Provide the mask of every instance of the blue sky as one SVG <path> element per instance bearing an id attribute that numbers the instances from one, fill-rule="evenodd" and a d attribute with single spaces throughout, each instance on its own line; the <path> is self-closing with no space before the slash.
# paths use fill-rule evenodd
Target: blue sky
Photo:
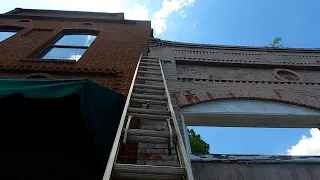
<path id="1" fill-rule="evenodd" d="M 283 44 L 288 47 L 296 47 L 315 48 L 320 47 L 320 25 L 318 21 L 320 14 L 318 10 L 320 3 L 318 0 L 309 0 L 305 1 L 297 0 L 284 0 L 280 1 L 274 0 L 212 0 L 128 0 L 70 0 L 66 1 L 62 0 L 12 0 L 2 2 L 0 9 L 0 14 L 17 7 L 28 8 L 74 10 L 109 12 L 125 12 L 126 18 L 133 19 L 152 20 L 153 26 L 157 32 L 157 36 L 163 39 L 188 42 L 217 44 L 236 45 L 264 46 L 270 43 L 274 38 L 278 36 L 283 38 Z M 164 24 L 167 29 L 159 31 Z"/>
<path id="2" fill-rule="evenodd" d="M 194 129 L 196 133 L 200 133 L 201 137 L 210 145 L 210 153 L 225 154 L 254 154 L 277 155 L 285 155 L 289 154 L 287 150 L 292 149 L 292 146 L 296 145 L 301 140 L 303 136 L 310 139 L 316 143 L 311 137 L 310 133 L 310 129 L 306 128 L 299 128 L 295 129 L 289 128 L 245 128 L 219 127 L 188 127 Z M 295 150 L 294 155 L 311 155 L 307 149 L 306 151 L 304 146 Z M 317 153 L 313 153 L 312 155 L 320 155 L 319 150 Z M 304 143 L 298 146 L 303 146 L 306 144 Z"/>
<path id="3" fill-rule="evenodd" d="M 317 48 L 320 47 L 320 24 L 318 19 L 320 15 L 319 9 L 320 5 L 320 0 L 308 0 L 304 1 L 298 0 L 213 0 L 131 0 L 67 0 L 12 0 L 1 2 L 0 13 L 4 13 L 17 7 L 39 9 L 51 9 L 108 12 L 124 12 L 126 19 L 151 20 L 157 37 L 168 40 L 198 43 L 220 44 L 227 45 L 239 45 L 262 46 L 268 45 L 276 37 L 282 37 L 282 44 L 286 47 Z M 211 145 L 212 153 L 248 153 L 271 154 L 286 154 L 288 149 L 295 145 L 298 149 L 296 152 L 303 152 L 307 155 L 316 154 L 320 154 L 320 148 L 315 141 L 320 142 L 320 134 L 314 129 L 242 129 L 218 128 L 212 129 L 196 127 L 195 130 L 200 133 L 207 142 Z M 231 145 L 239 145 L 236 147 Z"/>

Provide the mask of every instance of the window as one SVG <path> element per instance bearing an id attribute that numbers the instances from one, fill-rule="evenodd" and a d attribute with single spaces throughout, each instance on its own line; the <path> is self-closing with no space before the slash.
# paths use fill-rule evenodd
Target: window
<path id="1" fill-rule="evenodd" d="M 66 60 L 73 60 L 78 61 L 95 39 L 96 35 L 82 33 L 80 34 L 66 34 L 64 35 L 57 41 L 52 45 L 49 45 L 49 47 L 45 49 L 45 51 L 41 53 L 38 57 L 45 59 Z"/>
<path id="2" fill-rule="evenodd" d="M 0 42 L 1 42 L 14 35 L 18 32 L 17 31 L 11 30 L 12 31 L 8 30 L 1 30 L 0 28 Z"/>
<path id="3" fill-rule="evenodd" d="M 302 76 L 298 74 L 299 73 L 286 69 L 274 69 L 273 73 L 276 79 L 280 80 L 289 81 L 294 81 L 303 80 Z"/>
<path id="4" fill-rule="evenodd" d="M 210 145 L 210 153 L 221 154 L 231 153 L 232 154 L 250 154 L 279 155 L 320 155 L 320 146 L 318 142 L 318 137 L 320 137 L 320 132 L 318 129 L 320 122 L 320 112 L 312 109 L 287 104 L 268 101 L 248 100 L 223 100 L 200 104 L 182 109 L 182 123 L 184 127 L 184 131 L 187 149 L 191 154 L 188 135 L 187 128 L 192 129 L 198 134 L 200 134 L 203 140 Z M 190 154 L 191 160 L 200 160 L 200 156 Z"/>

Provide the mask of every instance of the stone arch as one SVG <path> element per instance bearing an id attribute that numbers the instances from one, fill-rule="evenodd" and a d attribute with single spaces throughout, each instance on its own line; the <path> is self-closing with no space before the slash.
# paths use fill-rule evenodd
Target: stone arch
<path id="1" fill-rule="evenodd" d="M 259 94 L 255 96 L 240 96 L 223 94 L 224 96 L 204 100 L 197 97 L 197 94 L 193 94 L 193 100 L 198 100 L 198 102 L 191 102 L 190 97 L 188 98 L 190 103 L 180 106 L 180 112 L 183 114 L 185 123 L 191 126 L 219 126 L 242 127 L 280 127 L 293 128 L 297 127 L 304 128 L 309 128 L 318 127 L 320 123 L 320 110 L 319 106 L 303 103 L 303 101 L 298 98 L 283 98 L 287 96 L 281 98 L 271 97 L 260 97 Z"/>
<path id="2" fill-rule="evenodd" d="M 174 93 L 172 95 L 172 99 L 176 104 L 179 108 L 183 108 L 194 105 L 198 104 L 205 103 L 212 101 L 227 100 L 254 100 L 269 101 L 287 104 L 299 106 L 316 110 L 320 110 L 320 98 L 309 94 L 295 94 L 295 93 L 283 90 L 270 89 L 269 91 L 253 92 L 243 90 L 224 92 L 225 91 L 214 92 L 214 90 L 208 89 L 202 89 L 198 90 L 187 91 Z"/>

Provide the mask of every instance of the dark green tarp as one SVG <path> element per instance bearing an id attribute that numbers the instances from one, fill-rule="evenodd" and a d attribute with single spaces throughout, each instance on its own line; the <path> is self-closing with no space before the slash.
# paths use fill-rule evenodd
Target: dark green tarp
<path id="1" fill-rule="evenodd" d="M 122 111 L 125 103 L 126 97 L 118 93 L 111 89 L 109 89 L 85 79 L 0 79 L 0 98 L 4 98 L 16 94 L 22 94 L 26 99 L 33 98 L 42 99 L 61 98 L 76 94 L 80 100 L 81 115 L 88 129 L 93 135 L 97 153 L 101 162 L 105 164 L 108 158 L 119 122 L 121 117 Z"/>

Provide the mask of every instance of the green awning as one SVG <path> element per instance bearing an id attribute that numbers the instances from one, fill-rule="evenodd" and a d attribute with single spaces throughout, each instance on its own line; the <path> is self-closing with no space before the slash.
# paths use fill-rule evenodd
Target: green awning
<path id="1" fill-rule="evenodd" d="M 40 99 L 63 98 L 72 95 L 77 95 L 80 100 L 81 115 L 88 129 L 93 135 L 94 141 L 100 161 L 104 163 L 108 160 L 109 155 L 125 103 L 126 97 L 119 93 L 85 79 L 0 79 L 0 98 L 4 98 L 16 94 L 22 94 L 24 98 L 31 99 L 35 98 Z"/>

